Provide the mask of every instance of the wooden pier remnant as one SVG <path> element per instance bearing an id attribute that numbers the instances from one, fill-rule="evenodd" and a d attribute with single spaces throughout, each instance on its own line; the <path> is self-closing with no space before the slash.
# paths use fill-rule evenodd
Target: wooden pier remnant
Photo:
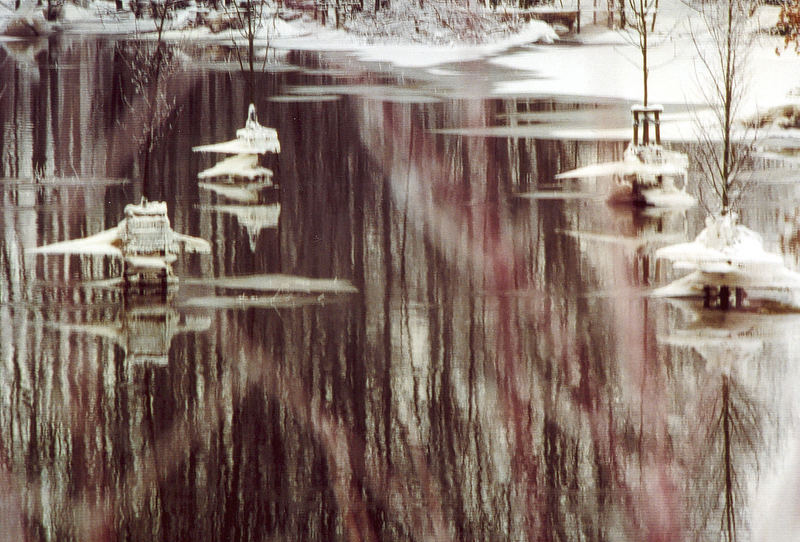
<path id="1" fill-rule="evenodd" d="M 654 131 L 654 141 L 651 142 L 656 145 L 661 145 L 660 118 L 663 111 L 663 106 L 659 105 L 650 106 L 636 105 L 631 108 L 633 119 L 633 138 L 632 142 L 634 146 L 651 144 L 650 133 L 650 128 L 653 127 Z"/>

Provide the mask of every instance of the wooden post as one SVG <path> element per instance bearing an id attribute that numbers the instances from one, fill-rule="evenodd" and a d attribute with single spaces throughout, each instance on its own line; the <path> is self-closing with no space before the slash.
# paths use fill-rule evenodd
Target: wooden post
<path id="1" fill-rule="evenodd" d="M 656 109 L 653 113 L 654 113 L 655 133 L 655 143 L 660 146 L 660 111 Z"/>
<path id="2" fill-rule="evenodd" d="M 645 111 L 642 116 L 643 117 L 642 142 L 643 145 L 647 145 L 649 142 L 649 120 L 648 116 Z"/>
<path id="3" fill-rule="evenodd" d="M 703 286 L 703 299 L 704 297 L 703 306 L 705 308 L 709 308 L 711 304 L 711 287 L 707 285 Z"/>
<path id="4" fill-rule="evenodd" d="M 633 113 L 633 142 L 634 146 L 639 145 L 639 136 L 638 132 L 639 124 L 639 115 L 638 111 L 634 110 Z"/>
<path id="5" fill-rule="evenodd" d="M 577 5 L 577 33 L 580 33 L 581 29 L 581 0 L 578 0 Z"/>
<path id="6" fill-rule="evenodd" d="M 719 298 L 720 308 L 727 311 L 730 307 L 730 288 L 724 285 L 719 288 Z"/>

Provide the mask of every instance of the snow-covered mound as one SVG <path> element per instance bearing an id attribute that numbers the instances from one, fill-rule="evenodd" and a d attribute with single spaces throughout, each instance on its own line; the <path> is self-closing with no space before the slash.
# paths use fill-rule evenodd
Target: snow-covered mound
<path id="1" fill-rule="evenodd" d="M 694 241 L 663 247 L 656 252 L 656 257 L 672 261 L 675 267 L 693 270 L 691 274 L 655 291 L 654 295 L 680 297 L 701 295 L 706 287 L 721 287 L 764 290 L 800 289 L 800 274 L 786 268 L 780 255 L 765 251 L 761 238 L 757 233 L 738 223 L 736 213 L 727 213 L 721 216 L 707 217 L 705 228 Z"/>

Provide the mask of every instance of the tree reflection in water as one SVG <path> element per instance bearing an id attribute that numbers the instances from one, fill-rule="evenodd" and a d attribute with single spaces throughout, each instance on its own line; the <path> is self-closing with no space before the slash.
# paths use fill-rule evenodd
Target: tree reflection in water
<path id="1" fill-rule="evenodd" d="M 6 531 L 19 538 L 99 540 L 107 538 L 381 540 L 683 540 L 697 538 L 720 512 L 729 540 L 742 525 L 744 483 L 760 444 L 756 403 L 731 376 L 701 380 L 694 395 L 686 354 L 660 355 L 654 335 L 656 307 L 641 294 L 654 275 L 646 248 L 563 234 L 576 231 L 639 235 L 645 228 L 670 229 L 672 218 L 648 220 L 584 202 L 520 202 L 512 194 L 549 180 L 579 158 L 616 150 L 605 145 L 441 135 L 427 128 L 488 125 L 514 107 L 513 100 L 398 103 L 353 96 L 337 101 L 282 101 L 259 109 L 280 134 L 283 149 L 275 168 L 282 209 L 278 231 L 250 240 L 242 225 L 194 207 L 199 196 L 191 145 L 230 136 L 246 109 L 246 83 L 227 73 L 176 74 L 174 83 L 182 114 L 171 116 L 148 167 L 165 181 L 147 188 L 148 196 L 168 199 L 177 229 L 215 242 L 212 263 L 186 262 L 187 271 L 205 276 L 276 272 L 351 279 L 361 293 L 344 303 L 286 309 L 218 310 L 209 332 L 175 335 L 166 366 L 133 364 L 113 342 L 46 326 L 44 308 L 70 303 L 100 306 L 101 298 L 79 287 L 33 286 L 18 252 L 29 244 L 69 237 L 116 222 L 128 193 L 119 186 L 66 199 L 41 190 L 28 215 L 15 212 L 14 198 L 4 191 L 1 301 L 0 454 L 5 507 L 18 510 L 25 519 Z M 132 146 L 125 108 L 104 107 L 120 97 L 98 83 L 93 99 L 107 135 L 82 140 L 94 152 L 109 148 L 115 157 L 106 164 L 65 152 L 62 138 L 46 134 L 37 155 L 54 172 L 76 163 L 80 175 L 130 175 L 142 171 L 143 159 Z M 17 157 L 3 162 L 3 175 L 20 175 L 31 161 L 25 129 L 12 129 L 21 113 L 6 106 L 30 103 L 35 84 L 24 72 L 0 64 L 19 85 L 0 99 L 0 118 Z M 77 122 L 93 109 L 57 85 L 71 85 L 53 70 L 54 92 L 35 96 L 54 117 Z M 296 73 L 256 75 L 265 95 L 294 84 L 333 78 Z M 105 81 L 121 81 L 113 47 L 98 46 L 101 59 L 81 68 Z M 72 284 L 69 265 L 50 261 L 38 276 Z M 360 73 L 343 76 L 356 88 L 385 83 L 386 77 Z M 676 430 L 670 419 L 685 421 L 700 412 L 714 412 L 690 429 Z M 86 44 L 74 44 L 67 54 L 87 54 Z"/>
<path id="2" fill-rule="evenodd" d="M 758 471 L 758 457 L 764 446 L 761 428 L 764 416 L 763 408 L 754 401 L 747 390 L 728 374 L 713 375 L 710 380 L 719 379 L 716 388 L 710 381 L 703 402 L 703 417 L 699 420 L 703 425 L 696 430 L 705 437 L 696 444 L 703 447 L 703 454 L 698 457 L 691 478 L 691 491 L 700 497 L 695 520 L 699 522 L 696 531 L 703 534 L 700 539 L 715 532 L 714 525 L 718 525 L 720 536 L 729 542 L 739 541 L 742 522 L 741 511 L 746 509 L 747 496 L 752 490 L 755 482 L 752 473 Z"/>

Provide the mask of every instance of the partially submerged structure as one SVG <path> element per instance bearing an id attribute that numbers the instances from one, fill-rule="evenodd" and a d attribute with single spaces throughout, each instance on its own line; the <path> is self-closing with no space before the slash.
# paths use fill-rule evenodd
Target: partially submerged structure
<path id="1" fill-rule="evenodd" d="M 172 266 L 180 252 L 210 253 L 210 244 L 202 239 L 177 233 L 170 227 L 166 202 L 150 202 L 143 199 L 140 204 L 128 204 L 124 211 L 125 217 L 116 227 L 82 239 L 60 242 L 32 249 L 28 252 L 39 254 L 60 254 L 105 255 L 121 258 L 122 262 L 122 281 L 126 284 L 165 286 L 177 282 Z"/>
<path id="2" fill-rule="evenodd" d="M 633 138 L 624 152 L 623 160 L 590 165 L 558 174 L 555 179 L 570 179 L 611 177 L 612 185 L 608 198 L 610 202 L 663 207 L 690 207 L 696 203 L 694 198 L 686 192 L 688 176 L 688 158 L 686 154 L 665 149 L 661 144 L 660 118 L 663 108 L 659 106 L 632 106 L 633 128 Z M 651 127 L 654 132 L 651 137 Z"/>
<path id="3" fill-rule="evenodd" d="M 234 215 L 247 230 L 251 247 L 254 251 L 257 237 L 263 229 L 277 227 L 280 214 L 280 204 L 265 194 L 265 189 L 273 186 L 273 172 L 259 163 L 259 155 L 280 152 L 280 144 L 276 129 L 262 126 L 258 123 L 255 106 L 250 103 L 245 127 L 237 130 L 236 139 L 224 142 L 194 147 L 193 151 L 233 154 L 198 174 L 199 187 L 210 192 L 215 196 L 211 203 L 202 207 L 206 209 Z M 216 205 L 220 198 L 226 203 Z"/>
<path id="4" fill-rule="evenodd" d="M 280 144 L 276 129 L 262 126 L 258 123 L 255 106 L 250 103 L 245 127 L 237 130 L 235 139 L 223 142 L 193 147 L 194 152 L 208 152 L 235 155 L 220 161 L 212 167 L 200 172 L 197 177 L 202 180 L 214 179 L 231 183 L 243 181 L 253 183 L 256 179 L 263 183 L 271 184 L 272 171 L 259 165 L 258 155 L 280 152 Z"/>
<path id="5" fill-rule="evenodd" d="M 716 216 L 706 218 L 706 226 L 694 241 L 672 245 L 659 249 L 655 257 L 672 261 L 674 267 L 691 270 L 690 274 L 654 291 L 654 295 L 665 297 L 703 297 L 705 307 L 718 307 L 724 309 L 745 304 L 745 292 L 761 291 L 766 292 L 792 292 L 800 287 L 800 274 L 786 268 L 782 256 L 764 250 L 761 238 L 757 233 L 739 224 L 736 213 L 729 212 Z"/>

